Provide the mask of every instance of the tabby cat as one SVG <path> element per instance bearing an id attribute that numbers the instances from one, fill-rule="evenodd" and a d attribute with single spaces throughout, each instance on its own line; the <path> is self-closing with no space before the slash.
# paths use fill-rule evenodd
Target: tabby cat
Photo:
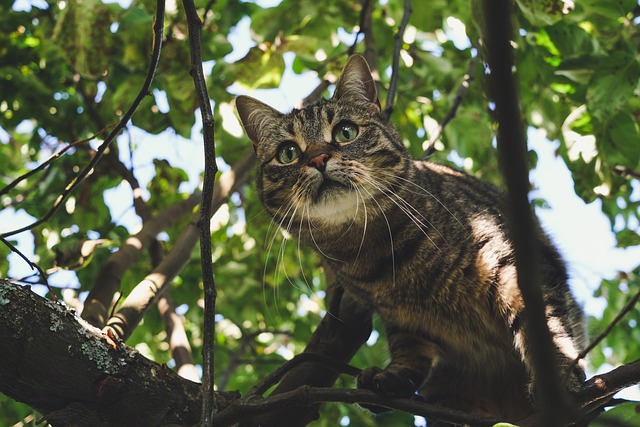
<path id="1" fill-rule="evenodd" d="M 367 368 L 358 379 L 358 386 L 389 396 L 409 396 L 417 390 L 428 401 L 483 416 L 518 419 L 532 413 L 532 366 L 523 326 L 523 302 L 516 280 L 513 246 L 508 236 L 504 194 L 495 187 L 449 167 L 412 159 L 395 127 L 382 115 L 375 84 L 364 57 L 354 54 L 347 63 L 332 98 L 283 114 L 253 98 L 239 95 L 235 103 L 243 124 L 258 156 L 257 187 L 265 208 L 277 223 L 295 237 L 317 249 L 335 272 L 344 290 L 378 313 L 385 325 L 392 359 L 386 368 Z M 582 315 L 568 288 L 566 268 L 560 256 L 541 229 L 537 230 L 548 324 L 556 348 L 559 365 L 566 368 L 584 346 Z M 570 389 L 577 389 L 584 378 L 582 367 L 575 367 L 567 383 Z"/>

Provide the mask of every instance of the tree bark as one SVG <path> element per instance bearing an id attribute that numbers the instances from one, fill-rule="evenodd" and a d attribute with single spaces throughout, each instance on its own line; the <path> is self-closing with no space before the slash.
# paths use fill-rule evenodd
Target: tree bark
<path id="1" fill-rule="evenodd" d="M 47 300 L 35 294 L 28 288 L 1 281 L 0 286 L 0 339 L 2 346 L 0 353 L 0 392 L 39 411 L 52 426 L 131 426 L 192 425 L 200 421 L 201 393 L 199 384 L 182 378 L 165 366 L 149 360 L 132 348 L 113 340 L 77 317 L 75 313 L 62 304 Z M 232 394 L 217 397 L 224 407 L 225 398 L 236 398 Z"/>

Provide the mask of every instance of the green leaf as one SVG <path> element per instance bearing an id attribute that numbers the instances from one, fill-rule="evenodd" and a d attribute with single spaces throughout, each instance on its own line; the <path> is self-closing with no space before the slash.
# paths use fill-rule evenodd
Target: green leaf
<path id="1" fill-rule="evenodd" d="M 274 88 L 279 86 L 284 70 L 284 61 L 280 52 L 275 51 L 275 49 L 257 46 L 252 48 L 245 57 L 232 65 L 235 72 L 235 82 L 252 89 L 261 88 Z"/>
<path id="2" fill-rule="evenodd" d="M 617 164 L 629 167 L 635 169 L 640 163 L 640 134 L 638 129 L 638 125 L 631 115 L 625 112 L 618 113 L 608 122 L 607 127 L 608 135 L 612 144 L 609 151 L 617 153 L 615 160 Z"/>
<path id="3" fill-rule="evenodd" d="M 637 0 L 582 0 L 576 3 L 576 7 L 580 9 L 584 9 L 584 13 L 587 15 L 600 15 L 608 18 L 617 20 L 619 18 L 631 12 L 637 3 Z"/>
<path id="4" fill-rule="evenodd" d="M 617 247 L 623 248 L 640 245 L 640 235 L 636 231 L 628 229 L 624 229 L 616 234 Z"/>
<path id="5" fill-rule="evenodd" d="M 564 2 L 560 0 L 516 0 L 517 3 L 525 18 L 533 25 L 538 26 L 552 25 L 562 19 L 564 15 L 563 10 L 565 6 Z"/>
<path id="6" fill-rule="evenodd" d="M 631 51 L 616 51 L 610 55 L 601 59 L 589 81 L 589 85 L 587 89 L 587 102 L 590 112 L 593 116 L 602 117 L 610 116 L 618 110 L 622 105 L 633 93 L 640 79 L 640 65 Z"/>
<path id="7" fill-rule="evenodd" d="M 626 425 L 630 426 L 635 425 L 640 425 L 640 403 L 636 402 L 628 402 L 617 406 L 605 412 L 590 423 L 590 426 L 597 427 L 603 426 L 602 427 L 614 425 Z"/>
<path id="8" fill-rule="evenodd" d="M 555 69 L 555 74 L 566 77 L 576 83 L 584 85 L 588 83 L 594 72 L 595 66 L 598 63 L 600 56 L 592 54 L 587 54 L 575 57 L 570 57 L 562 61 Z"/>

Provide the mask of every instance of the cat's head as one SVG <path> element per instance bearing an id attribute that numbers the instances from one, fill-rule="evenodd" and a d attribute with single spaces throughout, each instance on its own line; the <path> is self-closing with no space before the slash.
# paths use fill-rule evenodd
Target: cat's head
<path id="1" fill-rule="evenodd" d="M 375 83 L 365 59 L 358 54 L 349 59 L 337 84 L 333 97 L 329 100 L 322 100 L 312 105 L 284 114 L 259 101 L 247 96 L 238 96 L 236 106 L 241 120 L 258 156 L 258 187 L 264 206 L 277 219 L 290 218 L 299 223 L 308 220 L 316 223 L 345 224 L 369 208 L 372 213 L 381 204 L 375 199 L 388 198 L 397 177 L 404 175 L 410 158 L 395 128 L 382 116 Z"/>

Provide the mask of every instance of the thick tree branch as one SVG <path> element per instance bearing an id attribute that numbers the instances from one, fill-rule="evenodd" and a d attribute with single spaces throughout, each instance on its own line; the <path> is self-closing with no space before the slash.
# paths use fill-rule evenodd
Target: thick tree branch
<path id="1" fill-rule="evenodd" d="M 167 292 L 159 298 L 157 305 L 164 322 L 167 335 L 167 339 L 172 356 L 176 364 L 175 369 L 179 376 L 198 383 L 200 379 L 192 359 L 192 351 L 184 327 L 181 317 L 175 312 L 175 305 L 168 292 Z"/>
<path id="2" fill-rule="evenodd" d="M 77 317 L 66 306 L 39 297 L 28 288 L 0 281 L 0 341 L 4 344 L 0 355 L 0 392 L 25 403 L 42 413 L 47 421 L 54 426 L 90 425 L 95 426 L 150 426 L 171 424 L 192 425 L 200 419 L 200 385 L 184 379 L 165 367 L 149 360 L 132 348 L 112 340 Z"/>

